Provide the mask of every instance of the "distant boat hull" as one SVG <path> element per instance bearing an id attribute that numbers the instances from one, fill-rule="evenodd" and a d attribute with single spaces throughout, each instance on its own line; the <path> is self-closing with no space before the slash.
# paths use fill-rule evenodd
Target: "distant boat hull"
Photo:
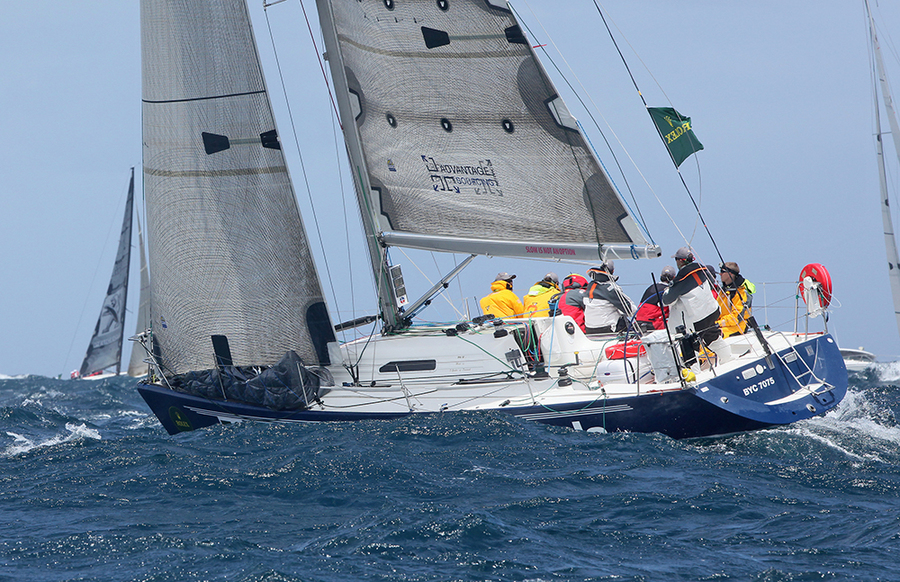
<path id="1" fill-rule="evenodd" d="M 843 358 L 848 371 L 855 372 L 860 372 L 872 366 L 876 363 L 876 355 L 861 349 L 855 349 L 841 348 L 840 353 Z"/>
<path id="2" fill-rule="evenodd" d="M 466 393 L 457 394 L 458 403 L 451 400 L 456 389 L 446 388 L 447 404 L 436 410 L 401 410 L 396 399 L 382 408 L 359 406 L 360 411 L 340 410 L 328 404 L 343 388 L 337 387 L 322 397 L 322 403 L 300 411 L 274 411 L 264 407 L 231 401 L 211 400 L 177 392 L 159 385 L 141 384 L 138 391 L 170 434 L 201 428 L 222 422 L 260 421 L 269 422 L 328 422 L 394 419 L 409 415 L 456 411 L 491 410 L 546 424 L 586 431 L 660 433 L 676 438 L 716 436 L 787 424 L 821 415 L 835 408 L 847 391 L 846 370 L 838 348 L 831 336 L 821 335 L 779 352 L 768 358 L 746 360 L 712 378 L 684 388 L 677 384 L 642 384 L 638 393 L 634 385 L 612 384 L 590 389 L 575 389 L 557 386 L 558 379 L 532 379 L 498 384 L 495 389 L 477 388 L 492 398 L 473 399 Z M 520 397 L 499 400 L 496 395 L 516 394 Z M 626 386 L 633 393 L 629 397 L 624 391 Z"/>

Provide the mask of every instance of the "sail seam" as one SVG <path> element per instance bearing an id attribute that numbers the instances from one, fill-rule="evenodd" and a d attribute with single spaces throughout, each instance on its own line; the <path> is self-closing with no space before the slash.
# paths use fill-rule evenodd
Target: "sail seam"
<path id="1" fill-rule="evenodd" d="M 154 100 L 142 99 L 142 103 L 155 104 L 163 104 L 210 100 L 261 94 L 265 94 L 266 90 L 259 90 L 255 91 L 251 91 L 239 93 L 191 98 L 162 100 Z"/>
<path id="2" fill-rule="evenodd" d="M 171 177 L 210 177 L 231 176 L 254 175 L 284 173 L 287 172 L 286 166 L 272 166 L 261 168 L 247 168 L 223 170 L 201 170 L 169 171 L 144 167 L 144 173 L 152 176 Z"/>

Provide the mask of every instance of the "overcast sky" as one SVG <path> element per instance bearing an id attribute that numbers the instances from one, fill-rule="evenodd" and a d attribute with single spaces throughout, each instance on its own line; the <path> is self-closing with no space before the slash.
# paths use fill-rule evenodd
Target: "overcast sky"
<path id="1" fill-rule="evenodd" d="M 824 263 L 834 279 L 835 304 L 828 326 L 843 347 L 864 347 L 885 359 L 900 357 L 900 342 L 887 281 L 874 150 L 872 90 L 867 31 L 862 0 L 823 3 L 819 0 L 691 1 L 674 4 L 668 0 L 606 0 L 602 5 L 648 104 L 674 107 L 689 117 L 705 150 L 680 167 L 725 260 L 734 260 L 760 290 L 754 303 L 758 320 L 788 331 L 793 328 L 794 284 L 804 264 Z M 0 143 L 0 273 L 0 374 L 66 374 L 79 366 L 94 327 L 112 268 L 130 168 L 141 166 L 139 1 L 32 0 L 0 3 L 0 124 L 6 137 Z M 705 263 L 719 262 L 665 151 L 590 0 L 514 2 L 534 44 L 547 43 L 554 62 L 543 61 L 552 74 L 558 65 L 591 108 L 599 130 L 557 77 L 558 86 L 620 188 L 630 185 L 654 241 L 663 247 L 664 259 L 616 262 L 617 274 L 635 300 L 688 237 Z M 251 11 L 282 140 L 310 237 L 324 232 L 323 245 L 313 244 L 334 321 L 375 312 L 368 262 L 361 254 L 355 198 L 349 191 L 343 146 L 336 146 L 328 97 L 298 0 L 267 9 L 281 70 L 274 66 L 273 47 L 262 2 L 252 1 Z M 563 276 L 586 266 L 479 257 L 447 291 L 457 309 L 474 308 L 498 270 L 516 273 L 519 294 L 551 269 Z M 412 300 L 453 265 L 454 257 L 392 250 L 392 259 L 402 264 Z M 886 3 L 875 9 L 890 71 L 900 84 L 900 67 L 890 30 L 900 31 L 900 7 Z M 451 319 L 453 312 L 442 298 L 421 315 L 426 320 Z M 613 141 L 624 179 L 603 141 Z M 316 28 L 314 3 L 306 0 L 306 10 Z M 281 79 L 286 85 L 291 116 L 285 106 Z M 892 164 L 891 181 L 898 183 L 898 164 Z M 310 196 L 320 224 L 311 220 Z M 136 285 L 128 303 L 136 310 Z M 133 282 L 137 282 L 137 257 L 133 258 Z"/>

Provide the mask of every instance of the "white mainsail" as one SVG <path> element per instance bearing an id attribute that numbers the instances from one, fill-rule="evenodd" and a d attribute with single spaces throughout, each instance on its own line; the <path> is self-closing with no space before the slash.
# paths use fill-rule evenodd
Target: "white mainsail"
<path id="1" fill-rule="evenodd" d="M 883 147 L 883 130 L 881 124 L 880 106 L 876 88 L 875 103 L 876 147 L 881 197 L 882 202 L 881 206 L 884 231 L 884 239 L 888 264 L 888 272 L 898 330 L 900 332 L 900 254 L 898 254 L 890 208 Z M 880 87 L 885 114 L 888 120 L 895 151 L 900 162 L 900 126 L 897 119 L 890 90 L 890 86 L 873 18 L 868 1 L 865 1 L 875 62 L 875 71 Z"/>
<path id="2" fill-rule="evenodd" d="M 153 335 L 160 352 L 159 363 L 167 375 L 215 366 L 211 336 L 226 336 L 234 365 L 261 366 L 274 364 L 292 349 L 307 363 L 329 363 L 327 344 L 335 338 L 277 134 L 245 0 L 141 0 L 143 82 L 143 164 L 153 305 Z"/>

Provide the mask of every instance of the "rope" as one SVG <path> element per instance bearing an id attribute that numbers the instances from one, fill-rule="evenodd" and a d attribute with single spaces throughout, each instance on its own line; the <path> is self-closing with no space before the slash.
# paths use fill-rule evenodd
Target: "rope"
<path id="1" fill-rule="evenodd" d="M 264 4 L 264 13 L 275 59 L 276 66 L 281 84 L 293 136 L 297 150 L 309 202 L 317 235 L 321 249 L 332 295 L 336 306 L 338 302 L 333 278 L 331 275 L 320 227 L 304 162 L 290 105 L 287 95 L 286 87 L 271 26 L 266 7 Z"/>
<path id="2" fill-rule="evenodd" d="M 678 166 L 670 149 L 666 145 L 666 149 L 676 167 L 680 180 L 694 207 L 698 217 L 706 232 L 721 262 L 725 262 L 715 240 L 701 212 L 699 207 Z M 593 0 L 594 5 L 611 39 L 636 90 L 649 116 L 649 110 L 648 105 L 624 56 L 597 1 Z M 662 140 L 666 141 L 661 131 L 651 117 L 654 127 Z M 699 161 L 697 161 L 698 175 L 699 177 Z M 689 244 L 690 241 L 685 238 L 685 242 Z"/>

